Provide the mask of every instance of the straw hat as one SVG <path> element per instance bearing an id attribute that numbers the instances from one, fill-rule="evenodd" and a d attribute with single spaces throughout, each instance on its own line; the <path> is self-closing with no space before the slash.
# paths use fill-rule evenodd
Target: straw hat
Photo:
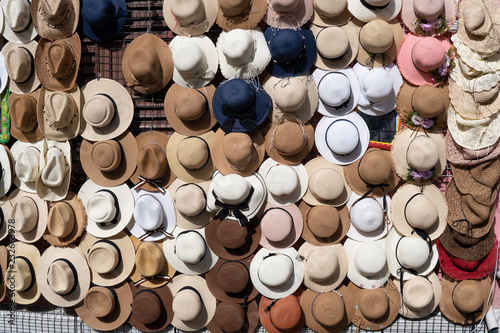
<path id="1" fill-rule="evenodd" d="M 478 53 L 473 50 L 466 45 L 459 36 L 458 34 L 453 34 L 450 39 L 452 41 L 458 55 L 459 62 L 461 69 L 465 73 L 469 75 L 476 76 L 483 74 L 489 74 L 494 73 L 500 69 L 500 58 L 497 53 L 490 55 Z"/>
<path id="2" fill-rule="evenodd" d="M 300 286 L 304 277 L 304 266 L 301 257 L 295 249 L 290 247 L 277 252 L 278 251 L 262 248 L 256 253 L 250 265 L 250 275 L 252 282 L 257 289 L 263 296 L 274 299 L 282 298 L 293 294 Z"/>
<path id="3" fill-rule="evenodd" d="M 15 220 L 14 230 L 16 239 L 28 243 L 32 243 L 41 238 L 44 233 L 47 226 L 48 210 L 47 203 L 36 194 L 25 192 L 19 189 L 15 189 L 8 197 L 12 207 L 7 213 L 10 213 L 5 220 L 7 221 L 11 218 Z"/>
<path id="4" fill-rule="evenodd" d="M 304 290 L 301 286 L 291 295 L 277 299 L 273 299 L 262 296 L 259 303 L 259 316 L 262 327 L 269 333 L 295 333 L 304 327 L 305 323 L 302 309 L 299 303 Z"/>
<path id="5" fill-rule="evenodd" d="M 14 181 L 15 169 L 14 165 L 15 161 L 8 147 L 0 144 L 0 197 L 3 197 L 8 192 Z"/>
<path id="6" fill-rule="evenodd" d="M 345 24 L 351 20 L 352 16 L 347 7 L 347 0 L 336 0 L 332 1 L 326 0 L 313 0 L 313 6 L 314 10 L 313 15 L 311 19 L 311 23 L 317 26 L 324 27 L 335 26 L 339 26 Z"/>
<path id="7" fill-rule="evenodd" d="M 8 41 L 21 44 L 26 44 L 33 40 L 37 35 L 37 31 L 34 26 L 30 11 L 31 3 L 29 0 L 4 0 L 0 5 L 2 13 L 1 16 L 2 22 L 2 34 Z"/>
<path id="8" fill-rule="evenodd" d="M 37 41 L 32 41 L 24 44 L 17 44 L 13 42 L 9 42 L 2 48 L 1 53 L 4 57 L 5 67 L 9 77 L 9 88 L 13 93 L 22 94 L 27 94 L 36 90 L 40 84 L 38 73 L 35 69 L 35 54 L 37 49 L 38 43 Z M 4 80 L 5 76 L 2 76 L 2 84 L 8 80 Z"/>
<path id="9" fill-rule="evenodd" d="M 217 122 L 213 112 L 212 101 L 215 90 L 215 86 L 211 84 L 201 88 L 195 89 L 182 87 L 175 83 L 170 86 L 165 96 L 164 105 L 164 111 L 168 122 L 177 133 L 184 135 L 199 135 L 205 133 L 214 127 Z"/>
<path id="10" fill-rule="evenodd" d="M 0 301 L 2 301 L 5 297 L 7 293 L 6 285 L 5 280 L 3 276 L 6 272 L 8 268 L 8 252 L 6 247 L 4 246 L 0 246 L 0 273 L 2 277 L 2 281 L 0 284 Z"/>
<path id="11" fill-rule="evenodd" d="M 172 302 L 173 298 L 170 288 L 166 285 L 158 288 L 152 289 L 141 287 L 134 287 L 132 281 L 129 285 L 133 293 L 132 308 L 132 312 L 128 320 L 129 324 L 135 328 L 143 332 L 155 332 L 166 328 L 171 322 L 173 318 Z"/>
<path id="12" fill-rule="evenodd" d="M 460 88 L 468 92 L 481 92 L 493 89 L 499 82 L 498 71 L 485 73 L 479 72 L 469 66 L 461 60 L 462 55 L 457 52 L 460 56 L 454 58 L 454 60 L 457 65 L 452 68 L 450 72 L 450 78 L 454 80 Z M 486 62 L 483 66 L 487 68 L 491 64 Z M 494 64 L 492 68 L 495 68 Z"/>
<path id="13" fill-rule="evenodd" d="M 291 28 L 294 29 L 299 28 L 307 22 L 311 17 L 313 13 L 313 0 L 296 0 L 292 1 L 278 0 L 268 0 L 268 9 L 264 19 L 266 24 L 272 27 L 282 29 L 287 29 Z"/>
<path id="14" fill-rule="evenodd" d="M 290 121 L 298 119 L 304 123 L 308 122 L 313 116 L 319 105 L 319 98 L 317 86 L 309 75 L 302 75 L 294 77 L 284 78 L 279 78 L 269 75 L 264 80 L 263 86 L 266 91 L 273 99 L 273 107 L 270 113 L 270 117 L 273 122 L 279 122 L 285 119 Z"/>
<path id="15" fill-rule="evenodd" d="M 321 246 L 333 245 L 342 241 L 349 229 L 349 215 L 347 207 L 345 205 L 341 207 L 334 207 L 327 205 L 312 206 L 303 201 L 299 206 L 304 222 L 302 237 L 305 241 L 314 245 Z"/>
<path id="16" fill-rule="evenodd" d="M 416 276 L 407 281 L 402 284 L 402 306 L 399 312 L 403 317 L 411 319 L 420 319 L 426 317 L 435 311 L 440 302 L 442 293 L 441 282 L 435 273 L 431 272 L 428 276 Z M 396 282 L 396 286 L 401 291 L 400 285 Z"/>
<path id="17" fill-rule="evenodd" d="M 344 244 L 345 251 L 347 252 L 349 265 L 347 275 L 350 281 L 361 288 L 368 289 L 375 289 L 383 286 L 390 276 L 390 272 L 388 268 L 385 250 L 385 238 L 380 240 L 374 241 L 360 242 L 347 238 Z"/>
<path id="18" fill-rule="evenodd" d="M 221 333 L 229 331 L 234 332 L 242 332 L 250 333 L 254 332 L 258 325 L 259 321 L 259 317 L 258 313 L 259 309 L 257 301 L 255 300 L 247 303 L 241 304 L 234 302 L 218 302 L 214 316 L 210 323 L 207 324 L 206 329 L 211 332 L 216 333 Z"/>
<path id="19" fill-rule="evenodd" d="M 133 175 L 136 169 L 138 156 L 138 152 L 136 140 L 130 131 L 126 131 L 125 133 L 113 139 L 94 142 L 83 140 L 80 149 L 80 159 L 83 168 L 88 177 L 98 185 L 107 187 L 118 186 L 122 184 Z"/>
<path id="20" fill-rule="evenodd" d="M 489 160 L 497 158 L 500 154 L 500 141 L 495 142 L 491 147 L 475 150 L 464 148 L 456 143 L 453 138 L 450 132 L 448 130 L 445 137 L 446 149 L 446 157 L 449 162 L 455 165 L 468 166 L 473 166 Z"/>
<path id="21" fill-rule="evenodd" d="M 451 228 L 448 224 L 439 239 L 443 247 L 454 257 L 465 260 L 473 261 L 480 260 L 486 257 L 493 247 L 495 237 L 494 228 L 490 228 L 487 234 L 480 238 L 472 238 L 465 236 L 461 236 L 457 233 L 453 233 Z"/>
<path id="22" fill-rule="evenodd" d="M 38 271 L 36 271 L 40 258 L 40 252 L 35 246 L 18 241 L 9 246 L 9 252 L 13 254 L 8 256 L 10 260 L 6 263 L 7 253 L 5 253 L 5 259 L 2 258 L 2 283 L 8 283 L 6 292 L 11 301 L 16 303 L 25 305 L 35 303 L 39 298 L 41 293 L 37 279 Z M 3 286 L 4 290 L 6 285 Z"/>
<path id="23" fill-rule="evenodd" d="M 457 2 L 450 0 L 432 0 L 420 1 L 411 0 L 407 1 L 402 1 L 401 18 L 407 28 L 413 33 L 421 35 L 432 35 L 430 36 L 440 35 L 448 31 L 455 21 L 458 7 Z M 423 24 L 430 25 L 424 28 Z"/>
<path id="24" fill-rule="evenodd" d="M 36 191 L 41 199 L 48 201 L 56 201 L 64 199 L 67 195 L 70 181 L 71 169 L 71 148 L 68 141 L 61 142 L 44 139 L 43 151 L 41 152 L 39 166 L 40 170 L 36 178 Z"/>
<path id="25" fill-rule="evenodd" d="M 215 297 L 211 293 L 205 280 L 199 276 L 191 276 L 183 274 L 175 277 L 169 285 L 169 287 L 173 295 L 172 307 L 174 312 L 173 316 L 172 325 L 176 328 L 183 331 L 195 331 L 201 329 L 209 323 L 215 315 L 217 302 Z"/>
<path id="26" fill-rule="evenodd" d="M 75 33 L 78 23 L 80 11 L 80 2 L 76 0 L 33 0 L 31 7 L 31 14 L 35 28 L 38 33 L 43 39 L 54 40 L 66 38 Z"/>
<path id="27" fill-rule="evenodd" d="M 348 0 L 348 9 L 353 15 L 357 19 L 361 21 L 366 22 L 378 19 L 386 21 L 389 21 L 393 19 L 400 13 L 402 4 L 402 0 L 364 0 L 366 1 L 358 0 Z"/>
<path id="28" fill-rule="evenodd" d="M 60 39 L 54 40 L 41 39 L 36 49 L 35 60 L 35 69 L 38 77 L 44 88 L 54 91 L 67 91 L 72 89 L 75 85 L 81 59 L 81 42 L 78 33 L 74 33 L 73 35 L 64 37 Z M 69 2 L 69 0 L 60 0 L 63 2 Z M 31 7 L 36 8 L 36 3 Z M 54 2 L 54 0 L 45 0 L 50 1 Z"/>
<path id="29" fill-rule="evenodd" d="M 11 153 L 15 162 L 15 167 L 14 165 L 15 173 L 14 184 L 19 188 L 24 191 L 32 193 L 36 193 L 35 185 L 36 183 L 36 178 L 40 169 L 40 156 L 43 152 L 44 141 L 43 140 L 33 143 L 27 143 L 18 140 L 14 142 L 10 150 Z"/>
<path id="30" fill-rule="evenodd" d="M 457 187 L 462 194 L 473 194 L 474 199 L 485 204 L 490 203 L 495 195 L 500 177 L 500 160 L 496 159 L 491 160 L 480 163 L 475 166 L 459 166 L 451 164 L 452 174 L 457 177 L 454 179 L 459 179 L 459 182 L 454 182 Z"/>
<path id="31" fill-rule="evenodd" d="M 106 239 L 99 239 L 88 233 L 84 235 L 79 245 L 81 250 L 85 256 L 92 273 L 92 283 L 101 286 L 113 286 L 123 282 L 131 273 L 134 267 L 134 261 L 130 259 L 135 257 L 135 250 L 133 242 L 125 232 L 121 232 Z"/>
<path id="32" fill-rule="evenodd" d="M 454 80 L 449 80 L 449 90 L 450 98 L 455 111 L 465 118 L 474 119 L 479 119 L 491 116 L 499 112 L 500 108 L 500 96 L 499 92 L 500 88 L 500 83 L 494 87 L 486 91 L 469 93 L 465 91 L 456 84 Z"/>
<path id="33" fill-rule="evenodd" d="M 351 239 L 363 242 L 368 241 L 374 241 L 384 237 L 392 226 L 390 212 L 388 208 L 391 203 L 391 198 L 387 195 L 383 197 L 371 198 L 365 198 L 353 192 L 346 206 L 349 208 L 349 216 L 351 223 L 347 235 Z"/>
<path id="34" fill-rule="evenodd" d="M 80 13 L 82 29 L 83 33 L 91 39 L 98 42 L 112 40 L 120 33 L 126 21 L 128 12 L 127 11 L 126 0 L 107 0 L 103 1 L 95 0 L 83 0 Z"/>
<path id="35" fill-rule="evenodd" d="M 28 94 L 21 94 L 11 93 L 9 99 L 10 121 L 11 119 L 10 134 L 16 139 L 23 142 L 35 142 L 40 141 L 43 137 L 39 124 L 38 124 L 36 115 L 37 109 L 37 104 L 40 90 L 37 90 Z M 0 78 L 0 82 L 6 82 Z"/>
<path id="36" fill-rule="evenodd" d="M 247 0 L 239 0 L 235 1 L 227 0 L 220 0 L 218 3 L 217 25 L 226 31 L 230 31 L 234 29 L 252 29 L 256 27 L 263 18 L 267 11 L 268 5 L 267 1 L 261 0 L 255 0 L 251 1 Z"/>
<path id="37" fill-rule="evenodd" d="M 122 62 L 122 72 L 128 86 L 141 93 L 149 94 L 157 92 L 163 89 L 169 82 L 172 77 L 173 67 L 172 53 L 168 45 L 160 38 L 152 34 L 145 34 L 134 39 L 127 47 L 123 55 Z"/>
<path id="38" fill-rule="evenodd" d="M 315 131 L 316 145 L 319 153 L 327 160 L 332 163 L 339 165 L 346 165 L 354 162 L 363 156 L 368 147 L 370 136 L 368 126 L 361 116 L 354 111 L 344 116 L 335 118 L 331 117 L 322 117 L 317 126 Z"/>
<path id="39" fill-rule="evenodd" d="M 55 306 L 64 307 L 72 307 L 82 301 L 90 287 L 91 279 L 91 273 L 84 255 L 79 248 L 73 245 L 66 247 L 50 247 L 44 251 L 36 268 L 37 281 L 38 287 L 45 299 Z"/>
<path id="40" fill-rule="evenodd" d="M 294 204 L 283 206 L 274 205 L 268 202 L 262 211 L 259 215 L 260 223 L 262 234 L 259 244 L 268 249 L 275 250 L 281 250 L 293 246 L 301 236 L 303 228 L 303 218 L 301 212 L 298 207 Z"/>
<path id="41" fill-rule="evenodd" d="M 218 8 L 217 3 L 209 0 L 191 0 L 187 2 L 179 0 L 166 0 L 163 4 L 163 17 L 166 22 L 169 29 L 180 36 L 192 37 L 197 36 L 209 31 L 209 30 L 215 22 L 217 15 Z"/>

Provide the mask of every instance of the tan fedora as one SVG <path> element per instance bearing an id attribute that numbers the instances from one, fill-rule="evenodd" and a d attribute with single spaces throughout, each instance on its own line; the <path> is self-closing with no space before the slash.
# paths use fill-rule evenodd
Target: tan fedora
<path id="1" fill-rule="evenodd" d="M 69 142 L 67 141 L 62 142 L 44 139 L 44 145 L 42 153 L 40 155 L 40 170 L 37 176 L 35 185 L 36 191 L 41 199 L 49 201 L 56 201 L 64 199 L 68 192 L 71 175 L 71 148 Z"/>
<path id="2" fill-rule="evenodd" d="M 198 36 L 209 31 L 209 30 L 215 22 L 217 15 L 218 7 L 216 2 L 209 0 L 191 0 L 187 1 L 173 0 L 167 0 L 163 2 L 163 17 L 166 22 L 169 29 L 180 36 L 188 36 L 186 37 Z"/>
<path id="3" fill-rule="evenodd" d="M 40 83 L 36 69 L 35 58 L 38 42 L 34 40 L 25 44 L 18 44 L 11 42 L 7 43 L 2 49 L 1 52 L 5 59 L 5 67 L 9 76 L 9 89 L 16 94 L 27 94 L 33 92 L 39 87 Z"/>
<path id="4" fill-rule="evenodd" d="M 324 205 L 312 206 L 304 201 L 300 203 L 299 208 L 302 214 L 304 221 L 304 225 L 302 233 L 302 237 L 305 241 L 314 245 L 332 245 L 338 243 L 343 240 L 349 229 L 350 222 L 348 209 L 346 205 L 339 207 L 333 207 L 329 205 Z"/>
<path id="5" fill-rule="evenodd" d="M 281 123 L 273 123 L 265 136 L 265 148 L 268 155 L 275 161 L 288 165 L 293 165 L 302 161 L 310 152 L 314 145 L 314 127 L 309 123 L 303 124 L 302 122 L 294 121 L 285 121 Z"/>
<path id="6" fill-rule="evenodd" d="M 35 193 L 31 193 L 25 192 L 19 189 L 15 189 L 9 196 L 9 201 L 11 202 L 12 208 L 6 218 L 7 222 L 11 218 L 15 220 L 14 230 L 16 238 L 17 239 L 26 243 L 32 243 L 41 238 L 44 233 L 47 226 L 48 209 L 47 203 L 43 200 Z"/>
<path id="7" fill-rule="evenodd" d="M 227 32 L 236 29 L 251 29 L 256 27 L 263 18 L 267 11 L 268 3 L 264 0 L 238 0 L 234 1 L 228 0 L 220 0 L 218 3 L 217 25 Z"/>
<path id="8" fill-rule="evenodd" d="M 171 322 L 173 318 L 172 302 L 173 296 L 168 285 L 153 289 L 142 287 L 134 287 L 132 281 L 129 285 L 133 291 L 132 312 L 128 320 L 129 324 L 136 328 L 142 332 L 156 332 L 165 329 Z"/>
<path id="9" fill-rule="evenodd" d="M 323 27 L 336 26 L 344 25 L 351 20 L 352 16 L 348 9 L 347 4 L 347 0 L 313 0 L 313 5 L 314 11 L 313 15 L 311 19 L 311 23 L 317 26 Z"/>
<path id="10" fill-rule="evenodd" d="M 36 115 L 37 109 L 37 104 L 40 90 L 36 90 L 28 94 L 17 94 L 12 92 L 9 97 L 10 120 L 11 120 L 10 134 L 15 138 L 20 141 L 33 143 L 41 140 L 43 137 Z"/>
<path id="11" fill-rule="evenodd" d="M 75 33 L 78 23 L 80 11 L 80 2 L 77 0 L 32 0 L 31 13 L 35 28 L 41 37 L 48 40 L 54 40 L 66 38 Z"/>

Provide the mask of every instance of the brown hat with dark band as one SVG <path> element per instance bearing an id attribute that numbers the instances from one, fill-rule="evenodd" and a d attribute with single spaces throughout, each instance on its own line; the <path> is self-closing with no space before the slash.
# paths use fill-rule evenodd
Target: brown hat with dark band
<path id="1" fill-rule="evenodd" d="M 128 322 L 137 329 L 143 332 L 155 332 L 164 329 L 171 323 L 174 314 L 172 308 L 173 296 L 167 284 L 159 288 L 151 289 L 143 287 L 135 287 L 131 281 L 130 286 L 131 290 L 132 288 L 133 298 L 131 303 L 132 307 L 132 311 Z"/>
<path id="2" fill-rule="evenodd" d="M 349 229 L 350 222 L 348 209 L 345 205 L 338 207 L 334 207 L 326 205 L 312 206 L 303 201 L 299 206 L 301 212 L 304 220 L 304 225 L 302 233 L 302 238 L 309 243 L 316 245 L 331 245 L 340 242 L 344 237 Z"/>

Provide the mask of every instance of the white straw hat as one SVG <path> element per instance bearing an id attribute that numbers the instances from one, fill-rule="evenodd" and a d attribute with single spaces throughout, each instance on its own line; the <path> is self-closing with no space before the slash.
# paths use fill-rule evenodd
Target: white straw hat
<path id="1" fill-rule="evenodd" d="M 15 163 L 15 173 L 14 184 L 19 188 L 24 191 L 32 193 L 36 193 L 35 185 L 36 183 L 36 179 L 40 169 L 40 156 L 43 152 L 44 141 L 42 140 L 35 143 L 27 143 L 17 140 L 12 146 L 10 150 L 13 156 Z"/>
<path id="2" fill-rule="evenodd" d="M 387 194 L 385 197 L 371 198 L 363 198 L 356 193 L 352 193 L 347 205 L 350 211 L 350 226 L 347 235 L 350 238 L 359 241 L 374 241 L 384 237 L 392 226 L 389 207 L 391 203 L 391 199 Z M 384 217 L 384 199 L 386 203 L 386 212 Z"/>
<path id="3" fill-rule="evenodd" d="M 56 201 L 64 199 L 68 192 L 71 175 L 71 147 L 68 141 L 62 142 L 44 139 L 44 143 L 43 150 L 40 155 L 40 170 L 37 176 L 35 189 L 41 199 L 49 201 Z"/>
<path id="4" fill-rule="evenodd" d="M 0 5 L 2 14 L 0 18 L 2 19 L 2 35 L 9 41 L 16 43 L 25 44 L 34 39 L 37 35 L 31 16 L 31 1 L 27 0 L 3 0 Z"/>

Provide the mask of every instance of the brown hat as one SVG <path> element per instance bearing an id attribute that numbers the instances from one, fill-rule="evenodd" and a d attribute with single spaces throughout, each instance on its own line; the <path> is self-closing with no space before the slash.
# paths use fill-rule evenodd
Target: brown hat
<path id="1" fill-rule="evenodd" d="M 47 226 L 48 207 L 47 202 L 43 200 L 35 193 L 30 193 L 17 189 L 15 189 L 9 196 L 8 198 L 12 206 L 5 219 L 5 220 L 14 219 L 15 222 L 14 227 L 15 236 L 17 240 L 27 243 L 32 243 L 41 238 L 44 233 Z"/>
<path id="2" fill-rule="evenodd" d="M 169 137 L 164 133 L 156 131 L 146 131 L 148 132 L 143 132 L 136 137 L 137 148 L 139 152 L 137 158 L 137 168 L 130 178 L 130 180 L 135 184 L 141 183 L 140 188 L 149 191 L 157 191 L 159 187 L 164 189 L 174 181 L 176 177 L 169 167 L 166 153 L 166 149 L 169 139 Z"/>
<path id="3" fill-rule="evenodd" d="M 128 86 L 139 92 L 148 94 L 158 92 L 166 86 L 172 77 L 173 71 L 173 66 L 172 53 L 168 45 L 160 38 L 152 34 L 145 34 L 134 39 L 127 47 L 123 55 L 122 62 L 122 68 L 123 74 Z"/>
<path id="4" fill-rule="evenodd" d="M 130 178 L 136 169 L 138 152 L 136 140 L 131 132 L 127 131 L 115 139 L 94 142 L 83 140 L 80 149 L 80 159 L 83 168 L 88 177 L 93 180 L 96 184 L 103 186 L 117 186 L 123 183 Z"/>
<path id="5" fill-rule="evenodd" d="M 153 289 L 149 289 L 144 287 L 134 287 L 133 282 L 130 282 L 130 287 L 133 293 L 133 299 L 131 303 L 132 307 L 132 312 L 128 321 L 135 328 L 143 332 L 154 332 L 165 329 L 171 322 L 173 318 L 173 313 L 172 306 L 173 296 L 168 286 L 168 285 Z"/>
<path id="6" fill-rule="evenodd" d="M 206 328 L 209 332 L 216 333 L 234 332 L 243 333 L 253 333 L 257 327 L 259 320 L 259 307 L 257 301 L 253 300 L 249 304 L 245 303 L 241 304 L 234 302 L 228 302 L 224 301 L 217 304 L 214 316 L 210 323 L 207 324 Z"/>
<path id="7" fill-rule="evenodd" d="M 298 122 L 290 121 L 286 121 L 282 123 L 273 123 L 265 136 L 265 148 L 268 155 L 275 161 L 288 165 L 293 165 L 302 161 L 310 152 L 314 145 L 314 127 L 309 123 L 303 124 Z"/>
<path id="8" fill-rule="evenodd" d="M 168 122 L 175 131 L 183 135 L 199 135 L 205 133 L 214 127 L 217 122 L 213 112 L 212 101 L 215 90 L 215 86 L 211 84 L 201 88 L 195 89 L 182 87 L 175 83 L 169 89 L 165 95 L 164 106 L 164 111 Z"/>
<path id="9" fill-rule="evenodd" d="M 500 140 L 499 140 L 489 147 L 476 150 L 465 148 L 457 144 L 453 138 L 450 132 L 448 131 L 445 137 L 446 147 L 446 156 L 448 161 L 452 164 L 456 165 L 469 166 L 473 166 L 478 164 L 482 162 L 497 158 L 500 154 Z"/>
<path id="10" fill-rule="evenodd" d="M 338 243 L 343 239 L 349 229 L 350 222 L 348 209 L 346 205 L 335 207 L 327 205 L 312 206 L 303 201 L 298 205 L 304 220 L 304 225 L 302 233 L 302 238 L 309 243 L 316 245 L 330 245 Z"/>
<path id="11" fill-rule="evenodd" d="M 303 312 L 300 303 L 301 298 L 304 292 L 303 288 L 299 287 L 293 294 L 276 300 L 271 299 L 263 296 L 260 301 L 259 306 L 259 315 L 262 326 L 269 333 L 297 333 L 305 324 Z"/>
<path id="12" fill-rule="evenodd" d="M 40 91 L 41 90 L 37 90 L 28 94 L 17 94 L 12 92 L 9 97 L 9 113 L 11 122 L 10 133 L 13 137 L 20 141 L 33 143 L 41 140 L 43 137 L 40 127 L 37 121 L 37 103 Z"/>
<path id="13" fill-rule="evenodd" d="M 9 76 L 9 89 L 13 92 L 19 94 L 26 94 L 32 92 L 39 87 L 40 81 L 37 74 L 35 62 L 35 53 L 39 42 L 33 40 L 25 44 L 18 44 L 13 42 L 9 42 L 2 48 L 1 52 L 5 59 L 5 67 Z"/>
<path id="14" fill-rule="evenodd" d="M 80 11 L 80 1 L 76 0 L 33 0 L 31 6 L 31 14 L 34 26 L 39 35 L 44 39 L 51 40 L 61 39 L 71 36 L 76 30 L 78 24 Z"/>
<path id="15" fill-rule="evenodd" d="M 492 159 L 492 160 L 481 162 L 473 166 L 462 166 L 451 164 L 452 173 L 455 180 L 455 184 L 460 192 L 464 194 L 472 194 L 476 200 L 484 204 L 486 202 L 490 203 L 492 194 L 498 187 L 500 176 L 500 159 Z"/>
<path id="16" fill-rule="evenodd" d="M 218 12 L 216 22 L 219 27 L 226 31 L 229 31 L 235 29 L 251 29 L 257 26 L 266 14 L 268 5 L 267 1 L 263 0 L 238 0 L 234 1 L 228 0 L 218 0 Z"/>
<path id="17" fill-rule="evenodd" d="M 78 33 L 74 33 L 71 37 L 55 40 L 51 40 L 41 39 L 36 50 L 35 59 L 35 66 L 36 72 L 44 88 L 54 91 L 66 91 L 70 90 L 74 87 L 78 73 L 81 59 L 81 42 Z"/>
<path id="18" fill-rule="evenodd" d="M 449 225 L 448 224 L 439 239 L 443 248 L 453 255 L 455 257 L 462 259 L 471 261 L 480 260 L 486 257 L 491 250 L 493 246 L 495 238 L 494 228 L 490 228 L 489 232 L 484 236 L 480 238 L 474 239 L 464 236 L 460 236 L 460 234 L 453 234 Z"/>

